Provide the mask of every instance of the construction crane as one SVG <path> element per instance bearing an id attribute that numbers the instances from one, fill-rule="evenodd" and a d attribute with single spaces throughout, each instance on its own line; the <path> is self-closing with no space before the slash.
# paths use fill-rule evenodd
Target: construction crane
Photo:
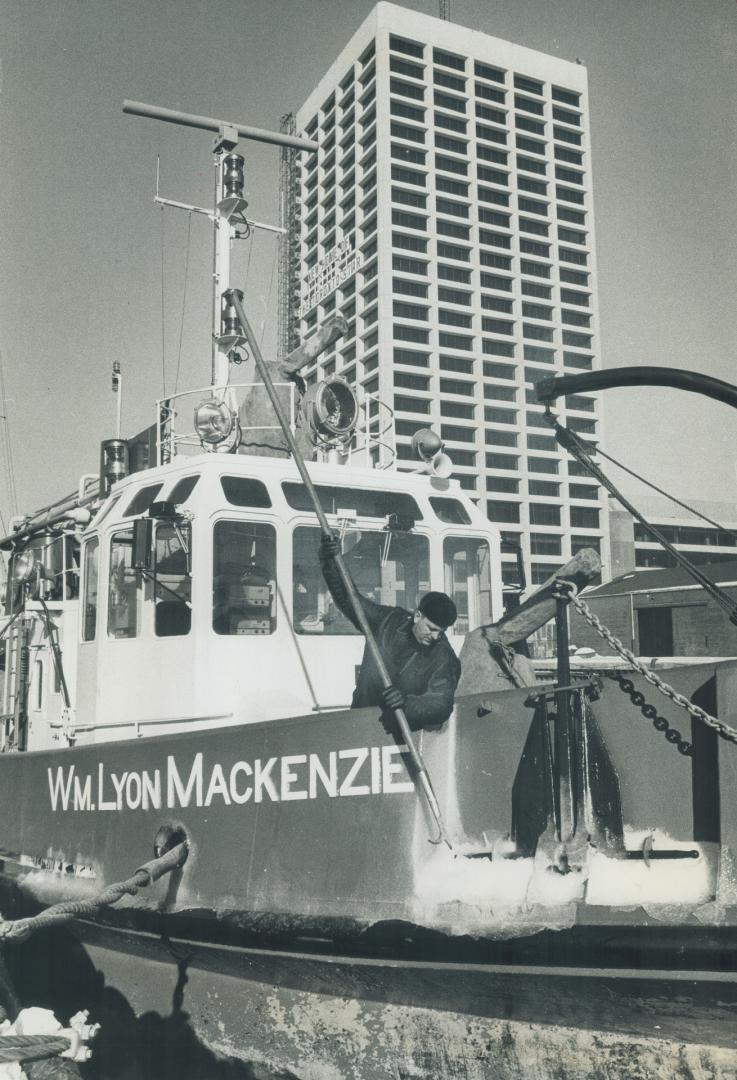
<path id="1" fill-rule="evenodd" d="M 446 20 L 450 20 L 450 0 L 439 0 L 439 12 L 440 18 Z"/>

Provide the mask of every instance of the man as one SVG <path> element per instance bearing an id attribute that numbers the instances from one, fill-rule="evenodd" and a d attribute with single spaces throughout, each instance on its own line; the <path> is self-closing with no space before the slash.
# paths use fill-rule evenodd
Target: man
<path id="1" fill-rule="evenodd" d="M 458 619 L 455 604 L 445 593 L 429 592 L 423 597 L 414 613 L 399 607 L 380 605 L 358 594 L 369 626 L 373 633 L 391 679 L 391 686 L 385 689 L 370 650 L 365 649 L 352 701 L 354 708 L 376 705 L 384 707 L 383 721 L 388 730 L 395 731 L 392 709 L 402 707 L 411 730 L 442 725 L 452 711 L 454 694 L 460 675 L 460 664 L 444 633 Z M 324 536 L 321 543 L 320 556 L 323 574 L 334 601 L 347 618 L 360 630 L 352 605 L 334 561 L 341 548 L 338 538 Z"/>

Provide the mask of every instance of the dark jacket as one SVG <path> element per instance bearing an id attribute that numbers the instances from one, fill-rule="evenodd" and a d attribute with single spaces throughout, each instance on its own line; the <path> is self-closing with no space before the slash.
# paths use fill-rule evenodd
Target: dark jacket
<path id="1" fill-rule="evenodd" d="M 412 632 L 414 614 L 400 607 L 379 605 L 359 594 L 367 621 L 375 637 L 393 685 L 402 691 L 406 700 L 405 713 L 411 729 L 441 725 L 452 712 L 454 694 L 460 675 L 460 662 L 445 637 L 427 646 L 419 645 Z M 383 706 L 382 692 L 383 684 L 370 650 L 366 646 L 352 701 L 352 707 Z M 323 574 L 335 602 L 346 617 L 360 630 L 352 605 L 333 559 L 322 559 Z"/>

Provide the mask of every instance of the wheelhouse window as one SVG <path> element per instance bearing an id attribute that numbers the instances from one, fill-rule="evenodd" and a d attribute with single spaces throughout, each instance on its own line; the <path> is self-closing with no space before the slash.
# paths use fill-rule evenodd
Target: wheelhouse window
<path id="1" fill-rule="evenodd" d="M 468 512 L 461 502 L 457 499 L 434 496 L 431 496 L 429 500 L 434 512 L 441 521 L 451 524 L 460 524 L 465 525 L 471 523 Z"/>
<path id="2" fill-rule="evenodd" d="M 222 476 L 220 482 L 227 501 L 233 505 L 263 508 L 269 508 L 272 504 L 266 485 L 258 479 L 236 476 Z"/>
<path id="3" fill-rule="evenodd" d="M 452 630 L 456 634 L 464 634 L 480 625 L 491 623 L 491 591 L 490 550 L 487 541 L 480 538 L 461 536 L 446 537 L 443 544 L 444 575 L 445 591 L 451 596 L 458 610 L 458 618 Z"/>
<path id="4" fill-rule="evenodd" d="M 133 528 L 129 527 L 113 534 L 111 541 L 108 601 L 108 635 L 115 639 L 133 638 L 137 635 L 140 603 L 139 573 L 132 567 Z"/>
<path id="5" fill-rule="evenodd" d="M 63 543 L 64 561 L 64 571 L 63 576 L 64 582 L 63 599 L 76 599 L 79 594 L 79 571 L 80 547 L 78 539 L 73 536 L 66 536 Z"/>
<path id="6" fill-rule="evenodd" d="M 429 543 L 426 537 L 407 532 L 358 528 L 350 525 L 341 530 L 342 552 L 345 564 L 360 593 L 376 603 L 414 610 L 423 594 L 430 589 Z M 354 635 L 360 633 L 334 604 L 322 574 L 319 559 L 320 529 L 304 525 L 295 529 L 293 544 L 293 621 L 296 634 Z"/>
<path id="7" fill-rule="evenodd" d="M 237 521 L 219 521 L 214 525 L 213 542 L 213 629 L 220 635 L 267 635 L 274 632 L 276 625 L 276 530 L 268 523 Z"/>
<path id="8" fill-rule="evenodd" d="M 34 707 L 35 711 L 41 711 L 43 707 L 43 685 L 44 667 L 42 659 L 37 659 L 34 664 L 34 671 L 33 680 L 35 687 L 35 694 Z"/>
<path id="9" fill-rule="evenodd" d="M 84 551 L 84 596 L 82 641 L 89 641 L 94 640 L 96 633 L 97 612 L 98 604 L 99 556 L 99 539 L 94 537 L 87 542 Z"/>
<path id="10" fill-rule="evenodd" d="M 147 511 L 156 498 L 163 487 L 163 483 L 159 483 L 145 486 L 137 491 L 129 503 L 123 516 L 128 517 L 141 514 Z"/>
<path id="11" fill-rule="evenodd" d="M 187 521 L 180 524 L 161 522 L 157 525 L 155 545 L 155 578 L 154 591 L 155 613 L 155 634 L 160 637 L 184 635 L 190 632 L 192 619 L 191 596 L 191 526 Z"/>
<path id="12" fill-rule="evenodd" d="M 179 505 L 187 501 L 199 480 L 199 474 L 184 477 L 177 481 L 168 496 L 168 501 Z"/>
<path id="13" fill-rule="evenodd" d="M 358 516 L 384 519 L 390 515 L 396 515 L 415 520 L 421 520 L 422 516 L 419 506 L 412 496 L 402 492 L 334 486 L 314 485 L 324 513 L 338 513 L 342 510 L 353 510 Z M 311 499 L 304 485 L 296 482 L 284 482 L 282 486 L 288 505 L 294 509 L 313 511 Z"/>

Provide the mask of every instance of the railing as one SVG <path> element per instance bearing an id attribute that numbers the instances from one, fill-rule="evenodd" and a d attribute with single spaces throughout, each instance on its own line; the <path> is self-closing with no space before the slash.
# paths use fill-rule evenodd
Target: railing
<path id="1" fill-rule="evenodd" d="M 167 464 L 176 457 L 203 453 L 203 445 L 194 425 L 195 407 L 207 401 L 225 403 L 233 415 L 239 418 L 241 437 L 239 445 L 247 452 L 248 437 L 257 432 L 277 432 L 281 438 L 281 429 L 268 401 L 259 402 L 260 420 L 273 419 L 273 423 L 245 423 L 254 416 L 244 417 L 244 406 L 250 391 L 264 389 L 262 383 L 255 381 L 215 386 L 208 386 L 186 391 L 157 400 L 156 449 L 156 464 Z M 393 410 L 374 393 L 363 396 L 358 408 L 356 428 L 348 440 L 315 438 L 315 456 L 319 460 L 371 467 L 381 470 L 392 468 L 397 458 L 396 439 Z M 310 408 L 310 400 L 301 398 L 295 384 L 290 381 L 273 384 L 280 391 L 288 390 L 288 416 L 291 433 L 296 433 L 302 407 Z"/>
<path id="2" fill-rule="evenodd" d="M 226 403 L 235 416 L 239 416 L 249 390 L 264 388 L 260 382 L 245 382 L 218 386 L 208 386 L 186 391 L 157 400 L 157 465 L 166 464 L 180 454 L 200 454 L 203 448 L 200 438 L 194 427 L 194 414 L 196 406 L 206 401 L 213 400 Z M 287 389 L 289 393 L 289 419 L 291 430 L 295 432 L 297 409 L 295 383 L 275 383 L 280 390 Z M 258 431 L 281 431 L 275 415 L 274 424 L 240 425 L 242 433 Z M 185 421 L 182 406 L 189 400 L 190 407 L 186 413 L 190 419 Z"/>

